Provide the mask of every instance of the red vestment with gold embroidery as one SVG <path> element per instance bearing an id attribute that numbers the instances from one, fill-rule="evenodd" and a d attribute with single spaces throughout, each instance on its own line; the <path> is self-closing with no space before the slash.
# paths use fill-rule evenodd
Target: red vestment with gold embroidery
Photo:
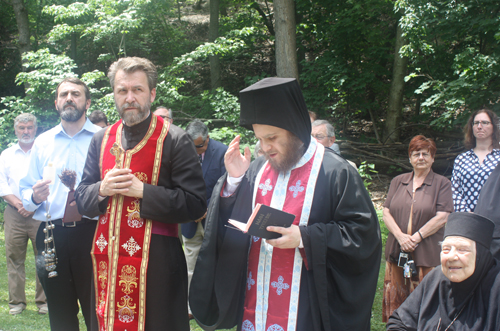
<path id="1" fill-rule="evenodd" d="M 138 198 L 114 195 L 109 200 L 106 212 L 100 216 L 93 243 L 92 253 L 96 301 L 96 311 L 99 324 L 99 330 L 106 331 L 144 330 L 145 318 L 146 273 L 148 264 L 149 248 L 154 221 L 140 217 L 140 202 Z M 133 148 L 124 152 L 120 160 L 121 167 L 131 169 L 133 174 L 144 183 L 156 185 L 158 181 L 164 140 L 167 135 L 169 127 L 168 123 L 163 124 L 157 117 L 153 116 L 148 130 L 144 138 Z M 121 148 L 122 120 L 107 129 L 101 146 L 100 165 L 101 179 L 109 171 L 115 167 L 115 156 L 109 153 L 115 141 Z M 168 225 L 177 228 L 177 224 Z M 177 229 L 170 229 L 174 234 Z"/>

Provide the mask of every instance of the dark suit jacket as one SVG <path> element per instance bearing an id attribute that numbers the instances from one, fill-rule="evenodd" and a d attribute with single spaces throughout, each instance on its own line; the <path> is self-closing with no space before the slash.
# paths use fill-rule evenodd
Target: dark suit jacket
<path id="1" fill-rule="evenodd" d="M 202 169 L 206 187 L 207 205 L 208 205 L 214 187 L 219 179 L 226 171 L 224 163 L 224 157 L 225 153 L 228 148 L 227 146 L 215 140 L 209 139 L 207 150 L 206 150 L 202 165 Z M 181 224 L 182 235 L 187 238 L 192 238 L 196 231 L 197 223 L 193 222 Z"/>

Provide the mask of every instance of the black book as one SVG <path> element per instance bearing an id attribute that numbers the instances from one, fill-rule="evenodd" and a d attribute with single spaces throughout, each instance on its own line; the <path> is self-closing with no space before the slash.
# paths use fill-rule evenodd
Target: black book
<path id="1" fill-rule="evenodd" d="M 242 232 L 258 237 L 266 239 L 275 239 L 281 237 L 282 235 L 278 233 L 266 230 L 267 226 L 273 226 L 290 227 L 295 219 L 295 215 L 258 203 L 246 224 L 245 223 L 230 219 L 228 222 Z"/>

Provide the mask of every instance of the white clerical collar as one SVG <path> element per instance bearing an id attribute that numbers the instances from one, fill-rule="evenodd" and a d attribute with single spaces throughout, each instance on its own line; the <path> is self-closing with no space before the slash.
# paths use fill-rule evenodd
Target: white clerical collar
<path id="1" fill-rule="evenodd" d="M 298 168 L 301 167 L 309 161 L 313 156 L 316 151 L 317 148 L 325 147 L 320 144 L 314 139 L 311 138 L 310 143 L 306 151 L 301 158 L 297 163 L 292 169 Z"/>

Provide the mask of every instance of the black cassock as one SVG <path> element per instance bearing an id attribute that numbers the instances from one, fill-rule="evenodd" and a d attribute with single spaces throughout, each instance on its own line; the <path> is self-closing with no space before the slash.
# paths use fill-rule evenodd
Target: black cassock
<path id="1" fill-rule="evenodd" d="M 440 266 L 431 271 L 398 309 L 390 317 L 387 324 L 387 330 L 406 331 L 500 331 L 500 265 L 491 255 L 486 247 L 476 244 L 476 266 L 473 275 L 461 283 L 452 283 L 443 273 Z"/>
<path id="2" fill-rule="evenodd" d="M 297 325 L 297 330 L 369 330 L 371 311 L 375 293 L 381 258 L 381 240 L 378 219 L 369 196 L 359 175 L 343 158 L 326 148 L 315 190 L 308 226 L 300 228 L 307 259 L 306 265 L 302 268 Z M 246 234 L 226 227 L 227 220 L 232 213 L 231 218 L 243 221 L 248 219 L 252 210 L 251 204 L 255 178 L 265 161 L 262 156 L 252 163 L 237 190 L 231 197 L 221 198 L 220 193 L 227 177 L 222 176 L 214 190 L 209 207 L 204 239 L 194 272 L 190 290 L 190 306 L 194 316 L 205 330 L 228 328 L 241 324 L 250 237 Z"/>
<path id="3" fill-rule="evenodd" d="M 195 220 L 203 216 L 206 211 L 205 185 L 199 160 L 192 141 L 186 132 L 172 124 L 164 141 L 160 172 L 157 186 L 145 184 L 140 210 L 140 217 L 166 223 L 182 223 Z M 146 302 L 146 330 L 189 330 L 187 303 L 187 270 L 182 247 L 178 238 L 152 234 L 147 273 Z M 81 182 L 76 191 L 75 195 L 79 210 L 90 217 L 101 215 L 106 211 L 108 197 L 99 203 L 98 194 L 101 181 L 99 166 L 100 151 L 105 129 L 95 134 L 91 142 Z M 123 127 L 122 144 L 126 150 L 134 148 L 144 137 L 149 127 L 152 114 L 146 120 L 132 127 Z M 92 330 L 97 330 L 97 326 L 93 320 Z M 162 123 L 159 119 L 157 126 Z"/>
<path id="4" fill-rule="evenodd" d="M 491 247 L 491 252 L 496 259 L 500 259 L 500 202 L 499 204 L 500 196 L 500 165 L 498 165 L 493 172 L 492 172 L 482 188 L 478 200 L 474 213 L 485 217 L 491 220 L 495 225 Z"/>

